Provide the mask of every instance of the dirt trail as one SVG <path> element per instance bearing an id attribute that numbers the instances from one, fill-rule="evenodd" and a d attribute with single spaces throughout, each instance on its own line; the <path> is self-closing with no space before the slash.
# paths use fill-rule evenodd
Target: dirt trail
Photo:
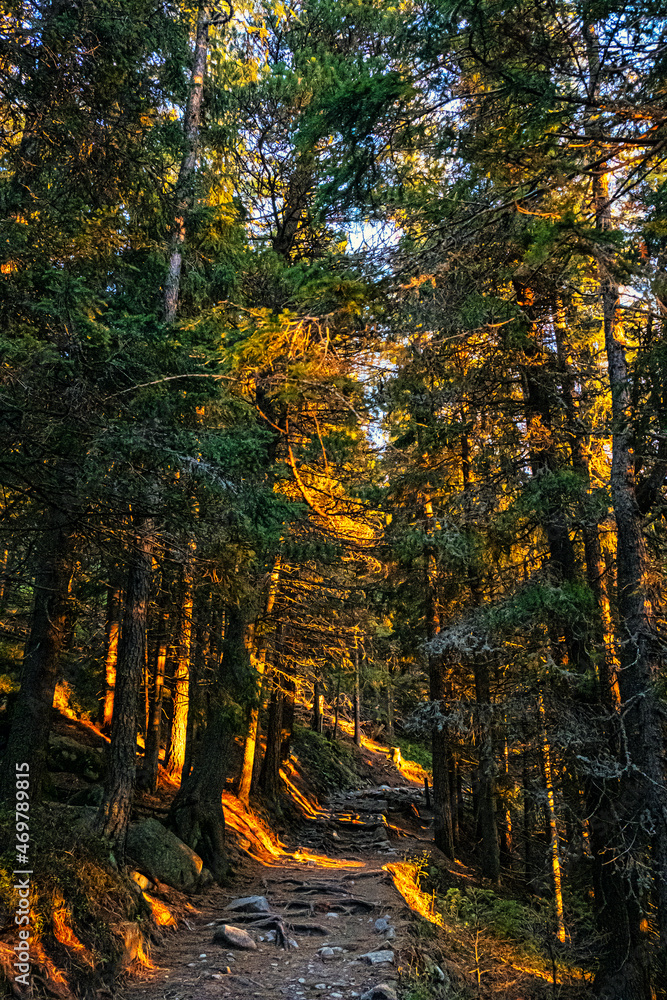
<path id="1" fill-rule="evenodd" d="M 318 867 L 316 861 L 296 864 L 290 858 L 269 867 L 247 860 L 228 890 L 215 889 L 193 901 L 196 906 L 186 925 L 166 934 L 164 944 L 150 952 L 155 969 L 143 969 L 118 991 L 120 1000 L 207 1000 L 214 997 L 307 1000 L 345 1000 L 363 995 L 381 983 L 397 991 L 399 951 L 408 944 L 408 928 L 415 918 L 382 866 L 423 850 L 427 823 L 416 815 L 424 809 L 421 789 L 414 786 L 373 788 L 337 795 L 330 800 L 328 816 L 313 820 L 297 845 L 310 853 L 319 852 L 338 861 L 340 867 Z M 227 904 L 238 896 L 265 895 L 272 914 L 279 915 L 293 945 L 285 949 L 274 944 L 267 928 L 251 929 L 256 915 L 226 911 Z M 242 951 L 212 942 L 218 924 L 227 923 L 248 931 L 257 943 L 256 951 Z M 394 953 L 392 962 L 370 965 L 367 952 Z M 308 924 L 320 929 L 308 934 Z"/>

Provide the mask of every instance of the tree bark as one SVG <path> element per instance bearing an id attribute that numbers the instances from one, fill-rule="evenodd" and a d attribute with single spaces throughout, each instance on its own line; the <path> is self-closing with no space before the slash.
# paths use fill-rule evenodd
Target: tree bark
<path id="1" fill-rule="evenodd" d="M 261 690 L 265 669 L 267 650 L 267 636 L 262 632 L 257 640 L 254 664 L 257 675 L 257 685 L 258 689 L 256 693 L 257 703 L 251 706 L 249 711 L 248 728 L 244 744 L 244 753 L 238 792 L 238 797 L 243 803 L 248 803 L 251 789 L 259 727 L 259 701 L 261 697 Z M 281 560 L 281 556 L 277 555 L 275 559 L 269 582 L 263 617 L 267 618 L 272 614 L 279 587 Z"/>
<path id="2" fill-rule="evenodd" d="M 354 742 L 356 746 L 361 747 L 361 722 L 360 713 L 361 711 L 359 653 L 358 642 L 355 635 L 354 656 Z"/>
<path id="3" fill-rule="evenodd" d="M 65 512 L 53 509 L 47 516 L 47 524 L 39 551 L 33 587 L 33 604 L 29 637 L 25 645 L 21 674 L 21 686 L 17 697 L 4 761 L 2 781 L 2 797 L 5 802 L 15 793 L 16 764 L 28 764 L 32 800 L 36 802 L 40 794 L 46 762 L 54 696 L 60 664 L 60 658 L 66 631 L 69 591 L 73 569 L 73 534 Z"/>
<path id="4" fill-rule="evenodd" d="M 225 825 L 222 796 L 231 765 L 234 741 L 234 730 L 228 714 L 225 689 L 234 683 L 240 672 L 246 669 L 248 656 L 244 641 L 245 624 L 239 606 L 231 603 L 227 608 L 227 617 L 221 662 L 215 674 L 217 681 L 209 698 L 206 725 L 189 775 L 182 778 L 180 787 L 170 809 L 168 823 L 171 829 L 200 856 L 217 881 L 225 880 L 228 868 L 225 849 Z"/>
<path id="5" fill-rule="evenodd" d="M 180 777 L 182 772 L 185 759 L 189 696 L 189 677 L 191 656 L 192 624 L 194 601 L 194 584 L 193 563 L 195 543 L 191 540 L 188 546 L 188 553 L 182 568 L 182 581 L 179 623 L 179 633 L 176 668 L 173 680 L 173 700 L 169 749 L 164 765 L 170 777 Z"/>
<path id="6" fill-rule="evenodd" d="M 125 844 L 136 780 L 136 755 L 140 692 L 145 661 L 146 630 L 152 568 L 152 522 L 145 517 L 137 527 L 134 552 L 128 573 L 123 624 L 119 646 L 113 718 L 103 801 L 96 822 L 96 830 L 113 843 L 118 864 L 124 864 Z"/>
<path id="7" fill-rule="evenodd" d="M 148 726 L 146 735 L 144 757 L 140 778 L 141 787 L 152 793 L 157 789 L 159 768 L 159 756 L 161 740 L 164 684 L 168 647 L 169 602 L 170 598 L 168 578 L 166 568 L 162 574 L 158 607 L 158 619 L 151 656 L 152 662 L 148 665 L 151 676 L 151 691 Z"/>
<path id="8" fill-rule="evenodd" d="M 171 234 L 169 252 L 169 267 L 164 289 L 164 319 L 169 324 L 174 322 L 177 314 L 184 245 L 188 220 L 193 201 L 193 191 L 201 124 L 204 84 L 209 41 L 210 11 L 208 0 L 200 0 L 197 20 L 194 55 L 190 81 L 190 89 L 183 124 L 184 149 L 179 171 L 175 194 L 176 211 Z"/>
<path id="9" fill-rule="evenodd" d="M 121 627 L 120 618 L 122 595 L 120 588 L 109 586 L 107 597 L 107 611 L 105 629 L 105 690 L 102 715 L 102 731 L 108 733 L 111 728 L 113 709 L 119 636 Z"/>
<path id="10" fill-rule="evenodd" d="M 321 692 L 321 682 L 318 678 L 314 683 L 313 717 L 312 730 L 318 733 L 322 733 L 323 729 L 323 696 Z"/>
<path id="11" fill-rule="evenodd" d="M 279 802 L 280 792 L 281 738 L 283 708 L 283 694 L 278 679 L 274 677 L 269 709 L 266 737 L 266 749 L 259 779 L 259 787 L 265 799 L 275 805 Z"/>

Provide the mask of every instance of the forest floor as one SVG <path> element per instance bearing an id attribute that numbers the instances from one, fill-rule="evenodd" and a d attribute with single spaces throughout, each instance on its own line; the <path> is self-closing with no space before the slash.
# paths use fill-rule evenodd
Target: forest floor
<path id="1" fill-rule="evenodd" d="M 150 964 L 137 969 L 118 987 L 117 1000 L 205 1000 L 220 997 L 242 1000 L 260 997 L 270 1000 L 375 1000 L 490 997 L 501 996 L 513 1000 L 537 1000 L 545 997 L 577 1000 L 590 990 L 576 970 L 558 971 L 555 984 L 547 962 L 523 957 L 513 948 L 461 925 L 456 931 L 433 912 L 431 898 L 419 890 L 419 874 L 435 861 L 449 886 L 461 889 L 482 885 L 473 867 L 447 860 L 432 844 L 431 813 L 425 807 L 422 782 L 408 782 L 379 746 L 363 750 L 368 786 L 331 796 L 323 805 L 318 802 L 289 847 L 278 840 L 280 856 L 249 857 L 247 851 L 235 854 L 233 878 L 225 889 L 216 888 L 191 900 L 188 918 L 151 951 Z M 253 925 L 255 916 L 225 909 L 236 897 L 263 895 L 293 943 L 286 948 L 275 945 L 270 930 Z M 251 932 L 257 949 L 244 951 L 213 942 L 217 927 L 224 922 Z M 250 846 L 240 826 L 240 843 Z"/>

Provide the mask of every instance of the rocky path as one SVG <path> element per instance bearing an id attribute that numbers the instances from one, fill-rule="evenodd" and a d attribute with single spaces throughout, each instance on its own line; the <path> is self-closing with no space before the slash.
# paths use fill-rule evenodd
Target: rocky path
<path id="1" fill-rule="evenodd" d="M 329 815 L 314 817 L 298 844 L 307 853 L 321 853 L 338 862 L 338 867 L 319 867 L 316 860 L 295 864 L 291 858 L 278 865 L 244 864 L 244 874 L 235 880 L 235 892 L 216 889 L 199 898 L 186 926 L 167 934 L 163 945 L 152 950 L 153 969 L 143 969 L 139 976 L 128 980 L 118 994 L 124 1000 L 206 1000 L 221 997 L 243 1000 L 260 997 L 266 1000 L 394 1000 L 398 995 L 398 971 L 401 949 L 408 945 L 408 929 L 415 919 L 382 865 L 423 849 L 423 840 L 430 839 L 423 817 L 423 793 L 413 785 L 399 788 L 382 787 L 333 796 L 329 804 Z"/>

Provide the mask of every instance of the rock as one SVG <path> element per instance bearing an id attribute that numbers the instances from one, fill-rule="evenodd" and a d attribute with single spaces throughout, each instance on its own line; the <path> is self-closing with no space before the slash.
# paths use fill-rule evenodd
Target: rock
<path id="1" fill-rule="evenodd" d="M 360 1000 L 397 1000 L 397 995 L 393 987 L 388 984 L 379 984 L 362 994 Z"/>
<path id="2" fill-rule="evenodd" d="M 433 970 L 434 974 L 438 980 L 442 983 L 449 983 L 448 977 L 442 969 L 438 965 L 434 965 Z"/>
<path id="3" fill-rule="evenodd" d="M 390 925 L 389 921 L 387 917 L 383 917 L 375 920 L 375 924 L 374 925 L 377 932 L 383 933 L 389 929 Z"/>
<path id="4" fill-rule="evenodd" d="M 137 871 L 130 872 L 130 876 L 135 883 L 139 886 L 142 891 L 145 891 L 153 887 L 153 883 L 143 875 Z"/>
<path id="5" fill-rule="evenodd" d="M 331 959 L 335 957 L 335 953 L 332 948 L 328 947 L 323 947 L 318 950 L 318 955 L 323 959 Z"/>
<path id="6" fill-rule="evenodd" d="M 293 938 L 288 938 L 288 943 L 290 947 L 298 950 L 299 946 L 298 942 Z"/>
<path id="7" fill-rule="evenodd" d="M 95 807 L 99 807 L 103 801 L 104 790 L 102 785 L 93 785 L 89 787 L 81 789 L 73 794 L 68 800 L 68 804 Z"/>
<path id="8" fill-rule="evenodd" d="M 390 925 L 384 935 L 387 941 L 388 940 L 392 940 L 395 936 L 395 929 L 391 926 Z"/>
<path id="9" fill-rule="evenodd" d="M 226 907 L 227 910 L 234 910 L 242 912 L 262 913 L 271 911 L 267 899 L 263 896 L 253 896 L 238 898 L 229 903 Z"/>
<path id="10" fill-rule="evenodd" d="M 236 948 L 240 950 L 256 950 L 257 946 L 250 934 L 241 928 L 237 928 L 231 925 L 224 924 L 216 929 L 213 938 L 213 942 L 224 946 Z"/>
<path id="11" fill-rule="evenodd" d="M 105 761 L 103 748 L 84 745 L 67 736 L 52 733 L 49 738 L 49 744 L 47 762 L 48 770 L 71 772 L 84 776 L 91 780 L 99 781 L 105 770 Z"/>
<path id="12" fill-rule="evenodd" d="M 155 819 L 151 818 L 130 826 L 127 837 L 127 853 L 132 859 L 139 870 L 153 880 L 162 882 L 174 888 L 191 892 L 200 886 L 203 863 L 200 857 L 170 831 Z"/>
<path id="13" fill-rule="evenodd" d="M 360 955 L 361 959 L 372 965 L 392 964 L 394 960 L 394 952 L 388 949 L 384 949 Z"/>

